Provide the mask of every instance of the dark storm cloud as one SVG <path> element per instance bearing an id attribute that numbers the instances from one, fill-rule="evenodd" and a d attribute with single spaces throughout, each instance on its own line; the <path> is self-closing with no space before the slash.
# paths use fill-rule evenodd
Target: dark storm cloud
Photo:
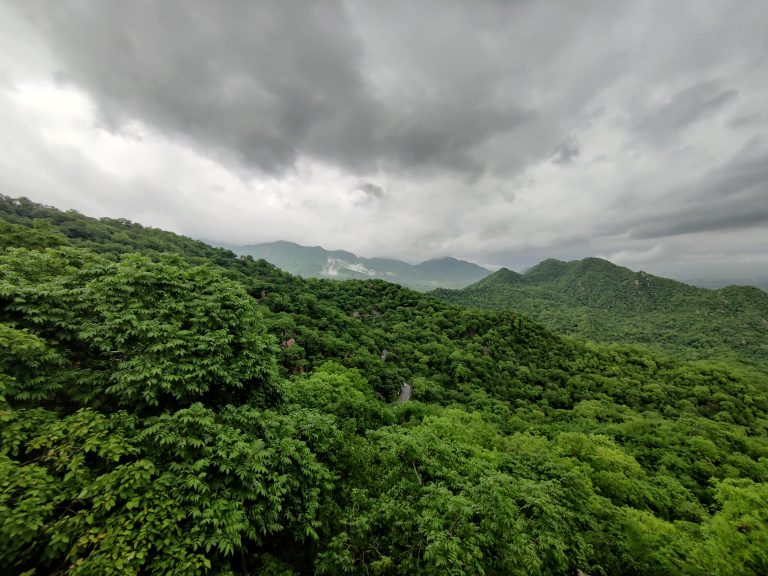
<path id="1" fill-rule="evenodd" d="M 552 153 L 550 157 L 555 164 L 570 164 L 580 155 L 580 149 L 577 142 L 573 139 L 569 139 L 558 146 Z"/>
<path id="2" fill-rule="evenodd" d="M 485 84 L 425 99 L 405 78 L 399 94 L 379 94 L 368 75 L 364 40 L 343 3 L 331 0 L 311 4 L 294 0 L 199 2 L 177 0 L 125 2 L 119 0 L 60 2 L 32 0 L 20 6 L 44 34 L 60 61 L 59 80 L 84 88 L 96 101 L 104 122 L 114 130 L 135 119 L 248 172 L 251 167 L 277 174 L 287 171 L 301 155 L 323 160 L 360 174 L 386 166 L 403 169 L 446 169 L 476 174 L 484 171 L 487 163 L 474 152 L 477 147 L 495 136 L 513 129 L 523 121 L 527 113 L 510 99 L 490 103 L 494 90 L 485 77 Z"/>
<path id="3" fill-rule="evenodd" d="M 384 198 L 385 192 L 381 186 L 370 182 L 360 182 L 350 191 L 353 203 L 357 206 L 366 206 Z"/>
<path id="4" fill-rule="evenodd" d="M 45 30 L 51 45 L 61 59 L 60 79 L 82 86 L 95 98 L 106 121 L 114 127 L 135 119 L 240 163 L 276 173 L 294 164 L 301 144 L 314 131 L 341 131 L 352 139 L 367 132 L 378 113 L 358 72 L 360 45 L 351 33 L 344 8 L 334 1 L 312 4 L 294 1 L 254 2 L 118 1 L 99 2 L 30 2 L 23 5 L 35 22 Z"/>
<path id="5" fill-rule="evenodd" d="M 713 206 L 698 211 L 694 210 L 660 218 L 656 218 L 652 223 L 648 223 L 630 234 L 632 238 L 641 239 L 659 238 L 683 234 L 722 231 L 757 226 L 768 226 L 768 207 L 765 200 L 743 205 L 720 206 L 723 210 L 719 211 Z"/>
<path id="6" fill-rule="evenodd" d="M 382 187 L 372 183 L 368 182 L 361 182 L 354 190 L 361 192 L 366 196 L 372 199 L 381 199 L 384 195 L 384 191 Z"/>
<path id="7" fill-rule="evenodd" d="M 645 137 L 656 142 L 675 136 L 681 130 L 716 113 L 737 96 L 738 92 L 732 89 L 726 89 L 718 81 L 710 80 L 695 83 L 676 93 L 663 104 L 638 118 L 636 122 L 636 129 Z"/>
<path id="8" fill-rule="evenodd" d="M 676 200 L 682 200 L 678 207 L 663 214 L 648 214 L 643 221 L 632 226 L 630 236 L 639 239 L 658 238 L 691 233 L 712 232 L 758 226 L 768 227 L 768 153 L 755 153 L 748 147 L 741 155 L 724 166 L 708 174 L 695 184 L 669 191 L 670 204 Z"/>
<path id="9" fill-rule="evenodd" d="M 389 135 L 387 145 L 400 163 L 404 165 L 413 164 L 419 166 L 438 166 L 452 169 L 472 175 L 477 175 L 483 172 L 488 160 L 475 154 L 475 147 L 495 135 L 507 132 L 522 124 L 526 119 L 526 112 L 513 108 L 504 110 L 484 109 L 477 108 L 470 103 L 452 104 L 436 103 L 429 109 L 421 110 L 416 114 L 403 118 Z"/>

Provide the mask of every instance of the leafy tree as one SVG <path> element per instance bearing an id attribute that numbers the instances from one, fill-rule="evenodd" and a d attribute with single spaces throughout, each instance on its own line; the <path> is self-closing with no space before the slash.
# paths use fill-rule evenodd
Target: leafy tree
<path id="1" fill-rule="evenodd" d="M 276 346 L 266 332 L 257 306 L 241 287 L 208 266 L 191 266 L 178 256 L 162 256 L 158 262 L 139 255 L 129 255 L 114 263 L 80 250 L 68 249 L 39 252 L 15 249 L 0 257 L 0 298 L 4 303 L 5 337 L 14 336 L 10 351 L 13 361 L 37 362 L 44 371 L 23 370 L 12 376 L 14 383 L 8 393 L 21 400 L 45 395 L 44 400 L 55 401 L 62 397 L 79 402 L 114 405 L 135 410 L 180 407 L 202 399 L 217 405 L 245 399 L 254 393 L 265 403 L 274 393 Z M 39 380 L 44 373 L 50 378 L 42 387 Z M 29 357 L 35 349 L 36 359 Z"/>

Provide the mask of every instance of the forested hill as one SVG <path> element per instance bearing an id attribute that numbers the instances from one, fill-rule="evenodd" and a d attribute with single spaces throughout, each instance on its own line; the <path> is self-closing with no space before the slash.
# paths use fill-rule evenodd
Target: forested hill
<path id="1" fill-rule="evenodd" d="M 561 337 L 513 312 L 464 309 L 383 281 L 306 280 L 285 274 L 269 264 L 122 220 L 98 220 L 4 197 L 0 204 L 0 557 L 4 574 L 282 574 L 398 574 L 575 575 L 579 569 L 589 574 L 767 574 L 768 568 L 768 384 L 762 374 L 722 362 L 685 362 L 628 347 L 587 344 Z M 395 402 L 405 381 L 411 384 L 412 401 Z"/>
<path id="2" fill-rule="evenodd" d="M 382 279 L 417 290 L 426 291 L 440 287 L 447 288 L 462 288 L 479 280 L 490 274 L 490 270 L 466 261 L 449 258 L 430 260 L 414 265 L 396 259 L 378 258 L 363 258 L 349 252 L 340 250 L 330 251 L 318 246 L 311 247 L 283 241 L 252 245 L 231 247 L 232 251 L 238 254 L 266 260 L 284 271 L 307 278 L 352 279 Z"/>
<path id="3" fill-rule="evenodd" d="M 699 288 L 618 266 L 597 257 L 568 262 L 548 259 L 521 274 L 503 269 L 462 290 L 437 290 L 432 294 L 445 301 L 485 309 L 511 309 L 527 315 L 558 333 L 574 335 L 601 342 L 617 342 L 641 344 L 690 358 L 720 357 L 768 363 L 768 293 L 753 287 L 735 286 L 715 290 Z"/>

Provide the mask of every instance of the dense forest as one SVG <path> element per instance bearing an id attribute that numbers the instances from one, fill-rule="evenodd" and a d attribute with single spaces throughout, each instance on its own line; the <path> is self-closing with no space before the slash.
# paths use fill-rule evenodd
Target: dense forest
<path id="1" fill-rule="evenodd" d="M 481 574 L 490 575 L 739 574 L 768 574 L 768 378 L 748 364 L 657 354 L 623 344 L 598 344 L 562 337 L 514 311 L 468 309 L 382 281 L 307 280 L 285 274 L 267 263 L 124 220 L 97 219 L 0 196 L 0 561 L 6 574 L 361 574 Z M 412 401 L 397 403 L 398 391 L 406 381 L 413 389 Z"/>
<path id="2" fill-rule="evenodd" d="M 716 290 L 700 288 L 618 266 L 597 257 L 567 262 L 549 259 L 531 268 L 522 275 L 504 268 L 463 290 L 436 290 L 433 295 L 448 302 L 484 309 L 510 309 L 526 315 L 556 332 L 606 343 L 631 343 L 650 348 L 655 352 L 670 353 L 689 359 L 717 358 L 746 364 L 768 370 L 768 293 L 756 287 L 733 286 Z"/>

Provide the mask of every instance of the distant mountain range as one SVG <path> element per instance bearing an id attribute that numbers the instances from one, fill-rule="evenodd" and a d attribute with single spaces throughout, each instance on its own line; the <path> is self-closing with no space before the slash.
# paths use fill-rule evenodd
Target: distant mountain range
<path id="1" fill-rule="evenodd" d="M 482 279 L 490 274 L 490 270 L 466 261 L 449 258 L 430 260 L 414 265 L 394 259 L 360 257 L 350 252 L 340 250 L 330 251 L 318 246 L 310 247 L 284 241 L 280 241 L 246 246 L 226 246 L 238 255 L 249 255 L 257 259 L 263 259 L 287 272 L 304 277 L 338 279 L 381 279 L 417 290 L 426 291 L 438 288 L 463 288 Z"/>
<path id="2" fill-rule="evenodd" d="M 765 364 L 768 357 L 768 293 L 755 287 L 733 286 L 716 290 L 700 288 L 618 266 L 597 257 L 567 262 L 548 259 L 520 274 L 504 268 L 461 290 L 436 290 L 433 295 L 443 300 L 472 307 L 491 309 L 510 309 L 524 314 L 558 332 L 604 342 L 622 342 L 648 345 L 694 358 L 733 357 Z"/>

